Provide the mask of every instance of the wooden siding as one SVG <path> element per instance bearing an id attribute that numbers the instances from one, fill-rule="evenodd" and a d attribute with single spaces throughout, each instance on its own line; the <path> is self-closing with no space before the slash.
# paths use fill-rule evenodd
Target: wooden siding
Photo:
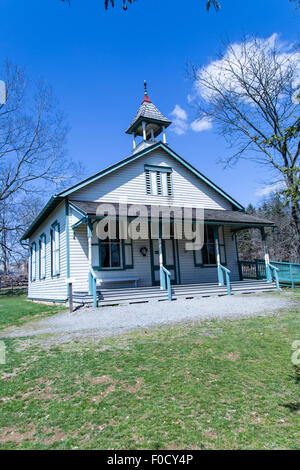
<path id="1" fill-rule="evenodd" d="M 76 279 L 74 286 L 74 290 L 79 291 L 88 291 L 88 274 L 89 270 L 88 259 L 88 253 L 87 230 L 86 225 L 82 225 L 75 230 L 75 240 L 73 237 L 72 229 L 70 228 L 70 275 Z M 152 286 L 151 269 L 150 247 L 148 239 L 142 239 L 133 241 L 133 269 L 121 270 L 110 270 L 94 271 L 98 278 L 115 278 L 130 276 L 138 276 L 140 279 L 138 283 L 139 286 Z M 194 262 L 193 251 L 185 251 L 185 240 L 178 240 L 179 261 L 181 282 L 183 284 L 203 282 L 217 282 L 217 270 L 216 266 L 210 267 L 195 267 Z M 227 262 L 227 267 L 231 270 L 230 278 L 232 281 L 239 280 L 238 264 L 236 250 L 235 242 L 231 235 L 230 227 L 225 227 L 225 242 Z M 79 220 L 74 210 L 70 218 L 70 227 Z M 146 257 L 143 257 L 139 250 L 145 245 L 148 249 Z M 95 226 L 93 232 L 93 243 L 97 242 L 95 235 Z M 120 287 L 126 287 L 126 283 L 120 283 Z M 97 265 L 97 260 L 93 260 L 93 264 Z M 132 287 L 132 282 L 127 284 Z"/>
<path id="2" fill-rule="evenodd" d="M 65 282 L 67 275 L 67 260 L 66 241 L 65 218 L 65 204 L 63 201 L 40 226 L 29 239 L 30 244 L 36 242 L 37 253 L 36 281 L 30 281 L 31 276 L 29 274 L 28 295 L 29 299 L 65 301 L 67 298 L 67 286 Z M 60 225 L 60 275 L 53 277 L 51 275 L 51 247 L 50 234 L 51 226 L 56 220 Z M 44 279 L 40 279 L 39 266 L 39 242 L 40 236 L 44 233 L 46 236 L 46 276 Z M 29 260 L 29 268 L 30 266 L 30 258 Z"/>
<path id="3" fill-rule="evenodd" d="M 81 218 L 75 210 L 70 210 L 70 216 L 69 220 L 70 226 L 70 276 L 75 278 L 74 289 L 76 291 L 81 291 L 88 290 L 88 275 L 89 271 L 88 256 L 88 247 L 87 228 L 85 224 L 78 227 L 75 231 L 75 239 L 73 236 L 72 224 L 73 225 Z M 150 249 L 148 239 L 141 239 L 139 240 L 133 241 L 133 256 L 134 268 L 123 270 L 105 270 L 99 271 L 95 270 L 94 272 L 98 278 L 111 278 L 125 276 L 123 277 L 138 276 L 140 279 L 138 285 L 143 286 L 151 286 L 151 278 Z M 139 250 L 145 245 L 148 249 L 147 256 L 143 257 Z M 97 241 L 94 224 L 92 243 L 97 243 Z M 93 265 L 97 265 L 97 260 L 93 260 Z M 126 283 L 122 283 L 122 287 L 126 287 Z"/>
<path id="4" fill-rule="evenodd" d="M 207 208 L 232 210 L 232 206 L 226 199 L 197 177 L 163 150 L 159 149 L 153 151 L 137 160 L 89 185 L 73 193 L 71 199 L 89 201 L 98 201 L 117 202 L 121 199 L 127 198 L 128 203 L 172 205 L 180 206 L 184 204 Z M 155 196 L 146 194 L 145 175 L 144 168 L 144 164 L 168 166 L 173 168 L 172 176 L 173 196 Z"/>
<path id="5" fill-rule="evenodd" d="M 181 284 L 208 282 L 217 282 L 217 270 L 216 266 L 208 267 L 196 267 L 194 263 L 193 251 L 185 251 L 185 240 L 178 240 L 178 247 L 180 262 Z M 237 257 L 235 242 L 231 235 L 230 227 L 224 227 L 225 242 L 225 246 L 227 262 L 227 268 L 231 271 L 230 276 L 231 281 L 239 280 L 238 262 Z"/>

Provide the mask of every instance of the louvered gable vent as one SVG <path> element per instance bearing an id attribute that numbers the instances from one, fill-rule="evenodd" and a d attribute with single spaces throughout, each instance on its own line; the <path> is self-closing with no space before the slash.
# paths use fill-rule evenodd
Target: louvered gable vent
<path id="1" fill-rule="evenodd" d="M 146 190 L 146 194 L 149 194 L 159 196 L 169 196 L 169 197 L 173 195 L 172 186 L 172 168 L 161 166 L 154 167 L 156 166 L 147 165 L 145 168 Z"/>

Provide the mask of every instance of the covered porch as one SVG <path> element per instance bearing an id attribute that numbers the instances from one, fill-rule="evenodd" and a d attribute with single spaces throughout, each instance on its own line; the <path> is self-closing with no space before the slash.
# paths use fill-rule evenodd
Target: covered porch
<path id="1" fill-rule="evenodd" d="M 177 239 L 175 227 L 176 221 L 171 219 L 169 238 L 163 238 L 160 223 L 158 237 L 151 237 L 151 229 L 142 228 L 139 239 L 121 238 L 119 232 L 112 238 L 101 240 L 97 237 L 96 230 L 97 221 L 102 220 L 104 216 L 97 216 L 99 203 L 92 202 L 70 201 L 70 206 L 75 211 L 80 211 L 81 217 L 72 227 L 74 239 L 81 231 L 81 244 L 84 245 L 88 268 L 86 274 L 88 287 L 74 288 L 74 301 L 104 305 L 113 302 L 117 303 L 150 300 L 175 299 L 186 296 L 227 295 L 273 289 L 276 288 L 276 271 L 269 261 L 266 239 L 268 227 L 273 228 L 273 223 L 236 211 L 204 209 L 204 246 L 200 249 L 186 250 L 186 239 Z M 242 280 L 236 240 L 237 231 L 254 226 L 260 230 L 265 251 L 265 277 L 259 280 Z M 128 208 L 125 216 L 131 221 L 137 218 Z M 118 205 L 114 204 L 118 221 L 122 217 Z"/>

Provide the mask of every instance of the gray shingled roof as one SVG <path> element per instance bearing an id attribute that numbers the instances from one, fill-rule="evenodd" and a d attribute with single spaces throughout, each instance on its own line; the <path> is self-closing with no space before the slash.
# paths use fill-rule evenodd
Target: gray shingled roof
<path id="1" fill-rule="evenodd" d="M 244 227 L 246 226 L 250 227 L 253 226 L 274 226 L 273 222 L 267 219 L 254 216 L 241 211 L 224 210 L 208 209 L 204 209 L 204 220 L 207 222 L 211 222 L 231 225 L 238 226 L 239 224 Z M 97 202 L 93 202 L 81 201 L 70 200 L 71 203 L 79 208 L 83 212 L 90 216 L 96 216 L 97 207 L 102 203 Z M 108 203 L 113 205 L 116 211 L 116 215 L 118 215 L 118 209 L 119 207 L 117 203 Z M 177 214 L 179 213 L 178 210 L 182 211 L 182 207 L 173 207 Z M 150 218 L 151 212 L 151 206 L 147 205 L 148 215 Z M 193 218 L 197 217 L 196 216 L 196 211 L 193 207 Z M 127 209 L 129 209 L 130 205 L 129 203 Z M 107 204 L 106 200 L 103 204 Z"/>
<path id="2" fill-rule="evenodd" d="M 141 105 L 136 115 L 131 124 L 127 130 L 126 133 L 130 133 L 137 123 L 141 121 L 141 118 L 145 118 L 148 120 L 153 120 L 157 122 L 158 121 L 162 123 L 162 125 L 169 126 L 171 123 L 156 107 L 152 102 L 144 100 Z"/>

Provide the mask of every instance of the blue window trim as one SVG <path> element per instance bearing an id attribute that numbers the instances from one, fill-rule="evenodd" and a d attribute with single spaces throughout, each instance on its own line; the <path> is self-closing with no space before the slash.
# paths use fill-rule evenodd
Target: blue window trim
<path id="1" fill-rule="evenodd" d="M 160 165 L 156 165 L 146 164 L 144 166 L 145 171 L 146 170 L 161 172 L 172 173 L 173 171 L 172 167 L 164 166 Z"/>
<path id="2" fill-rule="evenodd" d="M 152 188 L 151 175 L 149 170 L 145 169 L 144 173 L 145 175 L 145 185 L 146 195 L 150 195 L 154 194 L 152 192 Z M 150 189 L 150 193 L 147 192 L 147 170 L 149 173 L 149 179 Z"/>
<path id="3" fill-rule="evenodd" d="M 173 177 L 172 173 L 169 174 L 170 180 L 170 186 L 171 194 L 167 196 L 172 197 L 174 195 L 173 186 Z"/>
<path id="4" fill-rule="evenodd" d="M 109 271 L 123 271 L 129 269 L 133 269 L 134 267 L 133 256 L 133 245 L 132 240 L 127 240 L 121 239 L 120 242 L 121 265 L 122 266 L 116 267 L 114 267 L 102 268 L 101 263 L 101 241 L 99 238 L 97 243 L 92 243 L 92 246 L 98 246 L 98 256 L 99 264 L 93 267 L 94 270 L 106 272 Z M 131 247 L 131 262 L 132 263 L 128 264 L 125 262 L 125 245 L 130 245 Z M 110 241 L 114 242 L 114 239 Z"/>
<path id="5" fill-rule="evenodd" d="M 147 170 L 149 173 L 150 191 L 150 195 L 162 197 L 173 197 L 174 193 L 173 188 L 173 179 L 172 175 L 173 171 L 172 167 L 169 167 L 158 165 L 145 164 L 144 167 L 145 178 L 146 190 L 146 194 L 149 195 L 147 191 Z M 169 189 L 168 180 L 167 178 L 167 194 L 153 194 L 152 182 L 151 173 L 156 173 L 156 182 L 158 177 L 160 180 L 160 187 L 162 192 L 162 173 L 166 173 L 169 175 L 170 181 L 170 187 Z M 157 184 L 157 188 L 158 190 L 158 186 Z"/>
<path id="6" fill-rule="evenodd" d="M 122 240 L 122 246 L 123 262 L 123 266 L 124 270 L 129 269 L 133 269 L 134 265 L 133 256 L 133 243 L 132 239 L 128 239 L 130 240 Z M 125 250 L 126 246 L 130 246 L 131 248 L 131 263 L 126 263 Z"/>
<path id="7" fill-rule="evenodd" d="M 204 264 L 203 261 L 203 255 L 204 245 L 201 250 L 202 254 L 202 263 L 198 263 L 196 259 L 196 251 L 198 250 L 193 250 L 194 266 L 204 268 L 215 267 L 218 265 L 216 264 Z M 221 244 L 219 239 L 219 247 L 223 247 L 224 249 L 225 261 L 224 259 L 223 261 L 221 257 L 221 264 L 225 266 L 227 265 L 226 246 L 225 237 L 224 226 L 222 225 L 221 227 L 221 225 L 217 227 L 219 229 L 221 228 L 223 232 L 223 239 L 224 243 L 222 244 Z M 205 227 L 211 224 L 205 224 L 204 227 Z M 221 249 L 220 251 L 220 258 L 221 256 Z M 214 237 L 214 242 L 215 240 L 215 235 Z"/>
<path id="8" fill-rule="evenodd" d="M 162 177 L 161 173 L 163 173 L 159 170 L 154 171 L 156 172 L 157 189 L 157 191 L 160 186 L 160 195 L 159 193 L 156 195 L 160 196 L 163 196 L 162 191 Z M 158 183 L 158 179 L 159 181 L 159 186 Z"/>
<path id="9" fill-rule="evenodd" d="M 60 275 L 60 225 L 56 220 L 51 226 L 50 234 L 51 250 L 51 275 L 52 277 L 56 277 Z M 53 244 L 54 240 L 53 234 L 55 230 L 58 232 L 58 250 L 57 248 L 59 260 L 58 261 L 58 269 L 57 273 L 55 270 L 54 261 Z"/>
<path id="10" fill-rule="evenodd" d="M 225 258 L 224 260 L 222 259 L 221 250 L 220 251 L 220 256 L 221 264 L 225 266 L 227 265 L 226 245 L 225 238 L 225 234 L 224 227 L 223 225 L 218 228 L 221 229 L 223 234 L 223 244 L 220 243 L 220 236 L 219 239 L 219 245 L 220 249 L 222 246 L 224 249 L 224 254 Z"/>
<path id="11" fill-rule="evenodd" d="M 42 234 L 41 234 L 39 242 L 39 279 L 42 280 L 46 278 L 46 234 L 44 233 Z M 44 243 L 44 263 L 45 271 L 43 277 L 41 274 L 41 259 L 42 261 L 41 254 L 41 246 L 43 241 Z"/>
<path id="12" fill-rule="evenodd" d="M 36 242 L 32 242 L 30 249 L 30 276 L 31 282 L 37 281 L 36 280 L 37 260 Z M 33 252 L 35 255 L 35 269 L 33 274 L 33 272 Z"/>

